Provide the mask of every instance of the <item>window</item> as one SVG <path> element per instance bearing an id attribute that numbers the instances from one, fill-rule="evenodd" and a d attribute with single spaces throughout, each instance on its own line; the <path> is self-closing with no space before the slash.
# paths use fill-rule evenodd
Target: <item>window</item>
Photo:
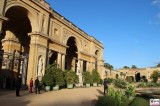
<path id="1" fill-rule="evenodd" d="M 58 29 L 55 28 L 54 30 L 54 34 L 57 35 L 58 35 Z"/>

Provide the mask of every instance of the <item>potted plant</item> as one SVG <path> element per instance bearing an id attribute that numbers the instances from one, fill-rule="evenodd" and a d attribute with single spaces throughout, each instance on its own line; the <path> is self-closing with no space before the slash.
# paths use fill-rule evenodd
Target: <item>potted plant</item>
<path id="1" fill-rule="evenodd" d="M 93 86 L 97 86 L 98 83 L 100 83 L 100 76 L 97 70 L 94 69 L 92 72 L 93 82 Z"/>
<path id="2" fill-rule="evenodd" d="M 70 70 L 68 71 L 67 69 L 65 72 L 65 76 L 64 77 L 67 84 L 67 88 L 70 88 L 68 89 L 73 88 L 73 84 L 77 83 L 78 81 L 78 75 L 76 75 L 76 73 L 74 71 Z"/>
<path id="3" fill-rule="evenodd" d="M 101 78 L 100 81 L 98 84 L 98 86 L 102 86 L 103 82 L 103 80 Z"/>
<path id="4" fill-rule="evenodd" d="M 54 85 L 53 79 L 52 75 L 48 74 L 45 74 L 42 78 L 42 82 L 44 86 L 45 84 L 45 89 L 46 91 L 50 91 L 50 87 Z"/>
<path id="5" fill-rule="evenodd" d="M 83 83 L 87 86 L 85 87 L 90 87 L 90 85 L 92 82 L 92 76 L 90 72 L 86 71 L 84 72 L 83 73 Z"/>
<path id="6" fill-rule="evenodd" d="M 56 68 L 55 70 L 54 68 L 54 72 L 53 76 L 55 83 L 55 87 L 54 85 L 53 90 L 59 90 L 59 87 L 64 85 L 65 83 L 62 70 L 60 68 Z"/>

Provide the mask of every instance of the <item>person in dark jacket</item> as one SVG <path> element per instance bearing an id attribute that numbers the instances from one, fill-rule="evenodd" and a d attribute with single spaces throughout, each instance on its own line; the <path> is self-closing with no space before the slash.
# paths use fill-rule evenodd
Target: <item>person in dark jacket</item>
<path id="1" fill-rule="evenodd" d="M 21 96 L 19 94 L 21 87 L 22 81 L 21 76 L 19 76 L 16 81 L 16 96 Z"/>
<path id="2" fill-rule="evenodd" d="M 37 89 L 40 95 L 40 87 L 38 77 L 37 77 L 35 81 L 35 91 L 37 95 Z"/>
<path id="3" fill-rule="evenodd" d="M 108 93 L 108 84 L 107 80 L 104 80 L 104 95 L 105 95 L 107 91 Z"/>

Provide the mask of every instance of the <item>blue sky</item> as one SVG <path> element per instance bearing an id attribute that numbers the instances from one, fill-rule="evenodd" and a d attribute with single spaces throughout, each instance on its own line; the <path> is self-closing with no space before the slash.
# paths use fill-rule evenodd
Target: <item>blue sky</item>
<path id="1" fill-rule="evenodd" d="M 120 68 L 126 65 L 130 67 L 135 64 L 139 68 L 149 67 L 156 66 L 160 61 L 160 51 L 159 47 L 160 43 L 160 0 L 45 0 L 50 4 L 52 8 L 80 28 L 90 35 L 94 37 L 103 43 L 104 47 L 104 61 L 113 65 L 115 69 Z"/>

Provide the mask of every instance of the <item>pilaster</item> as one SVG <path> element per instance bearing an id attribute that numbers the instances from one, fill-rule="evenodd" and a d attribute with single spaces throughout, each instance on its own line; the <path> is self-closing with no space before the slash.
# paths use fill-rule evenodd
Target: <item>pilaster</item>
<path id="1" fill-rule="evenodd" d="M 32 33 L 30 33 L 29 36 L 31 37 L 30 46 L 29 58 L 27 78 L 27 83 L 28 85 L 30 80 L 32 77 L 34 81 L 35 80 L 37 76 L 38 68 L 38 60 L 40 56 L 43 60 L 43 73 L 46 73 L 44 72 L 45 70 L 46 65 L 45 67 L 45 65 L 47 52 L 46 54 L 47 48 L 48 38 L 47 36 L 40 33 L 34 32 Z"/>
<path id="2" fill-rule="evenodd" d="M 58 53 L 58 61 L 57 62 L 59 66 L 59 68 L 62 68 L 62 54 L 60 53 Z"/>
<path id="3" fill-rule="evenodd" d="M 62 70 L 65 70 L 65 54 L 62 54 Z"/>

